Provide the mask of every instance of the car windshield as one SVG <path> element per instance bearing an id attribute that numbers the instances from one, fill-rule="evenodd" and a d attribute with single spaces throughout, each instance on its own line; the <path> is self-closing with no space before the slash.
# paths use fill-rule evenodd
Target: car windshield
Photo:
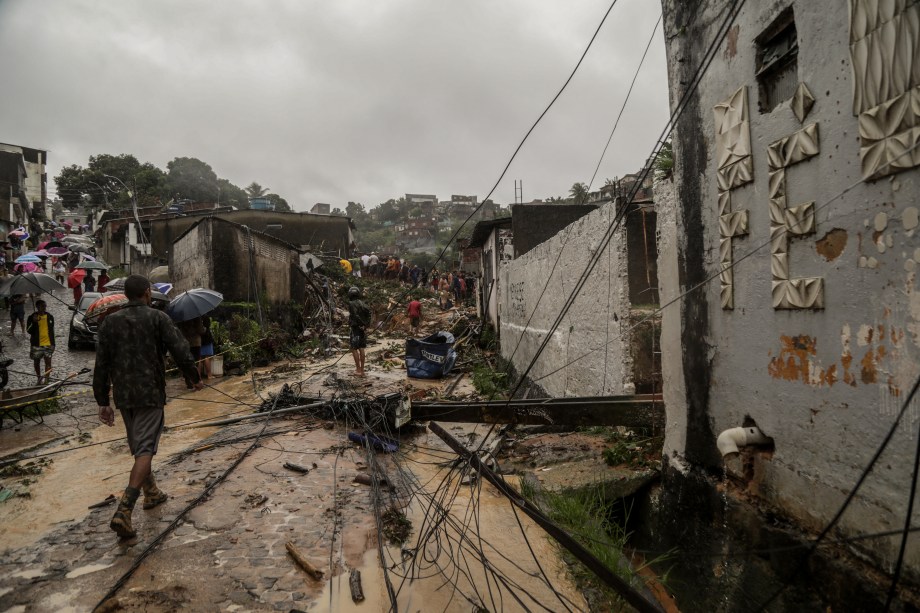
<path id="1" fill-rule="evenodd" d="M 85 312 L 91 304 L 100 298 L 103 295 L 99 293 L 88 293 L 83 295 L 81 299 L 77 308 L 77 311 L 81 312 Z"/>

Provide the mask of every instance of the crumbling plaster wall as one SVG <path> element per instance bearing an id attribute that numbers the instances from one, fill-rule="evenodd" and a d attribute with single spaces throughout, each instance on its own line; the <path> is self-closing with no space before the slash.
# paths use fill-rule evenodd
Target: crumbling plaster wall
<path id="1" fill-rule="evenodd" d="M 501 353 L 523 374 L 590 260 L 597 256 L 598 262 L 590 277 L 528 376 L 552 396 L 618 395 L 633 392 L 632 369 L 628 335 L 629 293 L 627 280 L 625 226 L 621 225 L 606 248 L 595 254 L 615 214 L 614 206 L 608 204 L 583 217 L 518 259 L 504 263 L 500 272 L 501 312 Z"/>
<path id="2" fill-rule="evenodd" d="M 920 256 L 917 215 L 920 204 L 920 172 L 915 168 L 872 182 L 861 184 L 860 127 L 853 106 L 853 70 L 849 48 L 850 16 L 842 2 L 781 1 L 746 4 L 677 126 L 674 144 L 678 207 L 675 219 L 660 219 L 662 236 L 677 232 L 677 249 L 663 248 L 659 263 L 665 303 L 675 276 L 681 292 L 714 277 L 687 297 L 679 310 L 666 309 L 663 334 L 666 405 L 669 425 L 665 447 L 669 463 L 716 470 L 722 465 L 714 444 L 718 433 L 752 418 L 776 443 L 758 491 L 766 503 L 810 529 L 820 528 L 831 518 L 884 437 L 899 406 L 920 371 L 920 299 L 916 277 Z M 916 412 L 914 408 L 840 524 L 849 534 L 902 528 L 916 438 Z M 798 81 L 807 86 L 815 100 L 813 108 L 800 119 L 787 99 L 767 114 L 759 112 L 754 41 L 787 6 L 793 6 L 798 36 Z M 663 0 L 672 108 L 690 84 L 688 73 L 701 63 L 706 46 L 715 36 L 728 5 Z M 750 179 L 729 178 L 730 190 L 718 186 L 720 162 L 714 109 L 746 87 L 750 153 Z M 786 239 L 774 232 L 777 226 L 793 224 L 772 203 L 784 203 L 786 211 L 813 200 L 813 217 L 800 207 L 801 230 L 813 221 L 814 229 Z M 889 567 L 897 548 L 896 537 L 858 544 L 864 553 Z M 769 154 L 769 146 L 792 134 L 798 142 Z M 674 340 L 674 316 L 680 316 L 680 350 L 667 348 Z M 920 564 L 920 549 L 910 546 L 907 561 L 915 570 Z M 727 254 L 733 265 L 731 277 L 718 276 Z M 729 209 L 723 208 L 719 192 L 730 193 Z M 786 196 L 779 202 L 772 176 Z M 719 215 L 746 211 L 730 220 Z"/>
<path id="3" fill-rule="evenodd" d="M 654 189 L 657 213 L 658 246 L 658 275 L 660 300 L 662 305 L 660 343 L 664 353 L 681 346 L 681 325 L 683 302 L 679 300 L 680 282 L 678 264 L 679 232 L 678 225 L 679 217 L 675 183 L 673 177 L 656 181 Z M 674 451 L 683 449 L 686 444 L 687 413 L 686 408 L 686 389 L 684 383 L 682 361 L 671 356 L 662 358 L 662 391 L 664 403 L 667 408 L 665 427 L 665 455 L 673 455 Z"/>
<path id="4" fill-rule="evenodd" d="M 169 264 L 170 276 L 174 283 L 174 295 L 190 289 L 199 287 L 208 288 L 212 287 L 210 247 L 211 243 L 211 228 L 209 224 L 202 223 L 195 227 L 173 244 L 169 254 Z"/>

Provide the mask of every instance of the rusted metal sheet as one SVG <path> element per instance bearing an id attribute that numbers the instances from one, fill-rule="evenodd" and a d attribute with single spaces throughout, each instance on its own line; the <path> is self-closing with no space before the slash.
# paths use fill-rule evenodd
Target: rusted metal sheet
<path id="1" fill-rule="evenodd" d="M 502 401 L 479 401 L 411 402 L 411 418 L 420 421 L 434 420 L 452 422 L 516 424 L 531 425 L 612 426 L 621 426 L 640 429 L 659 429 L 664 421 L 664 405 L 660 394 L 569 398 L 545 398 Z"/>

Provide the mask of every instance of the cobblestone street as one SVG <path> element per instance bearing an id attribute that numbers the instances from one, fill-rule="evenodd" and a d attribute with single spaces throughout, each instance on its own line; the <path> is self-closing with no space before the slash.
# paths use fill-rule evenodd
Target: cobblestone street
<path id="1" fill-rule="evenodd" d="M 68 349 L 67 342 L 70 323 L 73 312 L 69 308 L 73 303 L 72 290 L 56 291 L 53 295 L 43 294 L 39 298 L 46 300 L 48 312 L 55 318 L 56 349 L 52 359 L 52 378 L 62 378 L 83 368 L 93 368 L 95 355 L 91 347 L 83 347 L 73 350 Z M 29 337 L 17 328 L 14 336 L 10 336 L 9 310 L 5 310 L 0 313 L 0 336 L 5 356 L 16 361 L 9 367 L 10 375 L 8 386 L 14 388 L 35 385 L 36 379 L 32 362 L 29 356 Z M 32 301 L 26 300 L 26 322 L 34 310 Z"/>

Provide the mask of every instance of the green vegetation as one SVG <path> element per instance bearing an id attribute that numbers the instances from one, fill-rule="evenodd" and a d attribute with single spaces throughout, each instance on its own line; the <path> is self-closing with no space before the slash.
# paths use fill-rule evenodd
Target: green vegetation
<path id="1" fill-rule="evenodd" d="M 610 570 L 633 585 L 639 585 L 641 580 L 634 573 L 623 552 L 630 534 L 621 526 L 609 520 L 619 501 L 610 501 L 605 498 L 601 487 L 577 492 L 556 493 L 540 489 L 535 480 L 523 479 L 520 488 L 522 496 L 537 507 L 587 549 Z M 568 551 L 562 549 L 562 554 L 579 589 L 585 594 L 590 610 L 613 611 L 626 610 L 626 605 L 618 594 L 604 585 Z M 656 564 L 664 559 L 655 559 Z"/>
<path id="2" fill-rule="evenodd" d="M 617 433 L 611 436 L 612 445 L 603 452 L 604 461 L 610 466 L 624 465 L 632 469 L 655 468 L 660 464 L 660 452 L 663 442 L 662 437 L 640 437 L 634 434 L 621 434 Z"/>
<path id="3" fill-rule="evenodd" d="M 672 141 L 669 139 L 662 144 L 655 159 L 654 164 L 655 177 L 660 180 L 670 178 L 673 172 L 674 164 Z"/>
<path id="4" fill-rule="evenodd" d="M 86 201 L 92 206 L 117 209 L 130 207 L 134 196 L 140 206 L 154 206 L 168 202 L 174 197 L 196 201 L 215 202 L 240 208 L 249 208 L 249 194 L 226 179 L 218 177 L 210 165 L 201 160 L 191 157 L 178 157 L 168 162 L 165 171 L 148 162 L 142 163 L 132 154 L 113 155 L 100 154 L 90 157 L 86 167 L 75 165 L 64 167 L 54 180 L 66 207 L 72 208 Z M 254 182 L 249 187 L 256 186 L 260 195 L 269 199 L 275 204 L 276 210 L 287 211 L 292 209 L 280 195 L 265 193 L 269 191 Z"/>
<path id="5" fill-rule="evenodd" d="M 473 365 L 472 382 L 478 393 L 489 398 L 506 398 L 508 394 L 511 381 L 510 370 L 499 367 L 494 367 L 487 361 Z"/>

